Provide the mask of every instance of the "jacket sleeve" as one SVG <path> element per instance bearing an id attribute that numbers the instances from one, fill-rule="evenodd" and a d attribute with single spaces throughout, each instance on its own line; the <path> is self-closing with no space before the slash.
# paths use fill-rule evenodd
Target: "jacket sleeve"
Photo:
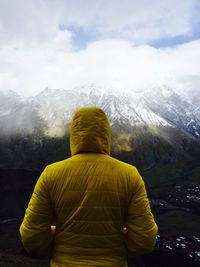
<path id="1" fill-rule="evenodd" d="M 126 225 L 127 229 L 126 240 L 126 245 L 129 253 L 133 256 L 144 254 L 148 253 L 152 251 L 155 245 L 155 239 L 158 229 L 157 225 L 154 220 L 153 214 L 152 214 L 144 183 L 143 179 L 135 168 L 135 173 L 136 183 L 134 189 L 133 195 L 128 208 L 127 221 Z"/>
<path id="2" fill-rule="evenodd" d="M 53 214 L 52 208 L 49 195 L 47 186 L 47 182 L 46 169 L 45 169 L 38 180 L 35 187 L 31 198 L 27 208 L 25 214 L 23 221 L 20 227 L 20 232 L 22 243 L 24 247 L 29 254 L 38 255 L 47 255 L 50 251 L 51 244 L 52 242 L 51 225 Z"/>

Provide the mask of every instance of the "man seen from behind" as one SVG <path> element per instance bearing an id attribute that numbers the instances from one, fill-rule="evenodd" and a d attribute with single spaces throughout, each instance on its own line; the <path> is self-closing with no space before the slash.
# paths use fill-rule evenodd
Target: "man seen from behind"
<path id="1" fill-rule="evenodd" d="M 65 160 L 47 166 L 37 182 L 20 228 L 21 239 L 25 249 L 31 254 L 45 254 L 50 252 L 51 258 L 51 267 L 62 266 L 76 267 L 80 266 L 127 267 L 127 253 L 136 256 L 151 252 L 154 247 L 157 228 L 148 200 L 144 183 L 142 178 L 135 167 L 113 158 L 110 156 L 111 142 L 111 129 L 106 115 L 103 110 L 97 107 L 80 108 L 74 115 L 70 129 L 70 139 L 71 157 Z M 52 224 L 55 224 L 55 229 L 51 228 Z"/>

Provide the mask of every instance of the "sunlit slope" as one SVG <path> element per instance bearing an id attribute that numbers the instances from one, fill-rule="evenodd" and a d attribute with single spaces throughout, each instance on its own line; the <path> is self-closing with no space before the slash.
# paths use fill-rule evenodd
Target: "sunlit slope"
<path id="1" fill-rule="evenodd" d="M 109 118 L 112 128 L 113 139 L 112 146 L 112 155 L 138 167 L 141 171 L 147 171 L 161 164 L 161 166 L 175 164 L 181 168 L 190 161 L 195 161 L 199 158 L 200 152 L 200 126 L 199 117 L 198 100 L 177 94 L 173 89 L 164 86 L 159 88 L 151 88 L 148 90 L 133 92 L 124 90 L 118 91 L 112 88 L 103 88 L 93 85 L 87 85 L 70 90 L 46 89 L 39 94 L 33 97 L 23 97 L 11 91 L 1 92 L 0 121 L 0 168 L 41 168 L 47 164 L 55 161 L 64 159 L 70 155 L 69 144 L 69 125 L 75 110 L 80 107 L 85 106 L 100 106 L 105 110 Z"/>
<path id="2" fill-rule="evenodd" d="M 123 124 L 113 124 L 112 129 L 112 155 L 120 159 L 136 166 L 141 170 L 149 170 L 159 164 L 164 165 L 171 163 L 181 167 L 188 162 L 197 160 L 200 153 L 200 145 L 198 139 L 190 136 L 186 133 L 178 129 L 164 126 L 163 127 L 159 126 L 156 127 L 151 125 L 133 126 Z M 0 139 L 0 153 L 1 160 L 0 164 L 1 168 L 29 168 L 33 169 L 41 168 L 47 164 L 60 160 L 70 156 L 69 139 L 69 134 L 67 134 L 62 137 L 49 137 L 44 135 L 40 135 L 38 134 L 17 134 L 10 136 L 10 138 L 6 140 L 3 138 Z"/>
<path id="3" fill-rule="evenodd" d="M 0 135 L 8 136 L 14 133 L 26 133 L 31 134 L 42 133 L 47 136 L 52 137 L 62 137 L 66 131 L 66 125 L 71 121 L 74 111 L 78 108 L 86 106 L 99 106 L 105 110 L 109 118 L 111 125 L 115 124 L 137 126 L 144 125 L 167 126 L 181 129 L 199 139 L 200 133 L 200 119 L 199 102 L 198 98 L 194 98 L 176 93 L 174 89 L 163 86 L 158 88 L 152 88 L 133 92 L 124 90 L 118 91 L 113 88 L 103 88 L 93 85 L 89 85 L 67 90 L 51 89 L 47 88 L 37 95 L 32 97 L 24 97 L 19 95 L 12 91 L 0 92 Z"/>

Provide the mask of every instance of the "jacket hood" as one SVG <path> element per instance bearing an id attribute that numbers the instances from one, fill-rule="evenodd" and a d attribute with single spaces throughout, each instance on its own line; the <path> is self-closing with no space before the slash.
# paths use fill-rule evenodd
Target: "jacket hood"
<path id="1" fill-rule="evenodd" d="M 97 107 L 89 107 L 85 108 L 81 108 L 75 112 L 75 113 L 70 126 L 70 144 L 71 154 L 73 155 L 86 152 L 101 153 L 110 155 L 111 139 L 111 129 L 106 115 L 104 111 Z"/>

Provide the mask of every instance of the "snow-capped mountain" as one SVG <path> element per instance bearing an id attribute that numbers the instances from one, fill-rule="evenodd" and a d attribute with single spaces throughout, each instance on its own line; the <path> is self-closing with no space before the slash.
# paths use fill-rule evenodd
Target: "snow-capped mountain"
<path id="1" fill-rule="evenodd" d="M 184 95 L 179 94 L 170 88 L 165 87 L 163 88 L 155 88 L 150 92 L 146 92 L 144 99 L 148 107 L 154 112 L 159 115 L 170 123 L 177 127 L 186 131 L 197 137 L 200 137 L 200 99 L 196 99 L 196 103 L 195 104 L 194 99 Z"/>
<path id="2" fill-rule="evenodd" d="M 124 90 L 120 91 L 107 88 L 102 88 L 92 85 L 75 88 L 72 90 L 46 89 L 34 97 L 23 97 L 12 91 L 0 92 L 0 122 L 2 126 L 0 132 L 8 133 L 24 131 L 30 133 L 39 130 L 50 136 L 58 136 L 62 135 L 71 119 L 74 112 L 77 108 L 85 106 L 99 106 L 105 110 L 111 123 L 126 124 L 133 126 L 137 125 L 160 126 L 168 126 L 181 129 L 191 134 L 196 137 L 200 137 L 200 110 L 198 103 L 194 103 L 187 98 L 177 93 L 172 89 L 164 86 L 162 87 L 134 92 Z"/>
<path id="3" fill-rule="evenodd" d="M 108 88 L 101 88 L 97 86 L 91 85 L 75 88 L 72 90 L 46 89 L 33 97 L 23 97 L 11 91 L 4 92 L 0 92 L 0 143 L 1 167 L 7 167 L 12 165 L 13 168 L 39 168 L 48 163 L 63 159 L 70 155 L 69 140 L 69 124 L 76 109 L 87 106 L 99 106 L 105 110 L 111 123 L 113 136 L 112 141 L 112 154 L 120 157 L 127 162 L 133 163 L 144 169 L 152 168 L 157 163 L 181 162 L 189 160 L 193 161 L 198 159 L 200 154 L 200 118 L 199 107 L 200 101 L 178 93 L 172 89 L 164 86 L 162 87 L 134 92 L 123 90 L 119 91 Z"/>
<path id="4" fill-rule="evenodd" d="M 21 96 L 15 92 L 11 90 L 7 90 L 5 91 L 0 91 L 0 116 L 2 116 L 10 113 L 19 103 L 23 103 L 23 102 L 25 99 L 25 97 Z"/>

